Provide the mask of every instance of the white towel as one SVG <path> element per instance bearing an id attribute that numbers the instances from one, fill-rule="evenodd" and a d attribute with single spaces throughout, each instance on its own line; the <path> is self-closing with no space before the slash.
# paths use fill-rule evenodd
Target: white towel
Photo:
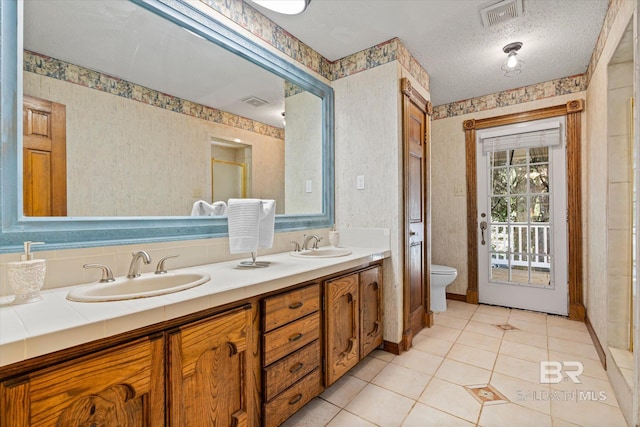
<path id="1" fill-rule="evenodd" d="M 192 209 L 191 216 L 218 216 L 226 214 L 227 204 L 223 201 L 218 201 L 210 204 L 202 200 L 198 200 L 200 201 L 195 202 Z"/>
<path id="2" fill-rule="evenodd" d="M 237 253 L 256 252 L 260 248 L 271 248 L 273 244 L 275 217 L 275 200 L 247 199 L 229 199 L 227 212 L 230 250 L 231 253 Z"/>

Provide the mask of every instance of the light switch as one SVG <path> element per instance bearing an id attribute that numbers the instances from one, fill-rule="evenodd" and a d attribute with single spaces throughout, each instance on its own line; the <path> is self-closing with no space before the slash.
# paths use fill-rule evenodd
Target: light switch
<path id="1" fill-rule="evenodd" d="M 454 196 L 464 196 L 465 194 L 465 187 L 463 184 L 459 183 L 455 183 L 454 186 Z"/>
<path id="2" fill-rule="evenodd" d="M 365 179 L 364 175 L 358 175 L 357 178 L 357 189 L 360 190 L 364 190 L 365 188 Z"/>
<path id="3" fill-rule="evenodd" d="M 306 193 L 311 193 L 312 191 L 312 180 L 306 180 L 305 187 L 306 185 Z"/>

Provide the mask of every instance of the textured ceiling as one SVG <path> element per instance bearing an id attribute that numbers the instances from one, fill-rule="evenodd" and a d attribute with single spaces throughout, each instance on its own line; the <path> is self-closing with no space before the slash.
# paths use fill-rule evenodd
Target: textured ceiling
<path id="1" fill-rule="evenodd" d="M 431 98 L 434 105 L 438 105 L 578 74 L 585 73 L 606 13 L 609 0 L 523 0 L 524 14 L 520 17 L 486 29 L 482 24 L 479 9 L 499 2 L 483 0 L 313 0 L 302 15 L 287 16 L 274 13 L 251 3 L 258 10 L 325 57 L 332 61 L 396 37 L 400 39 L 431 76 Z M 515 41 L 524 42 L 520 53 L 525 62 L 522 73 L 515 77 L 504 77 L 500 68 L 506 57 L 502 50 L 502 46 Z"/>

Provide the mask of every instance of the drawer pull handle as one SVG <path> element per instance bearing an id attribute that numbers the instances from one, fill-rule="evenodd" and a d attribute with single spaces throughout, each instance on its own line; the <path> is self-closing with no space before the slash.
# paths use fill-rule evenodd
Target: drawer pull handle
<path id="1" fill-rule="evenodd" d="M 298 362 L 297 364 L 293 366 L 290 370 L 291 375 L 292 374 L 300 370 L 305 365 L 302 363 Z"/>
<path id="2" fill-rule="evenodd" d="M 293 405 L 297 403 L 302 399 L 303 395 L 299 393 L 298 395 L 297 395 L 289 401 L 289 405 Z"/>
<path id="3" fill-rule="evenodd" d="M 303 302 L 300 301 L 300 302 L 293 303 L 289 305 L 289 308 L 293 310 L 297 309 L 303 306 Z"/>
<path id="4" fill-rule="evenodd" d="M 301 333 L 297 333 L 299 334 L 294 335 L 289 338 L 289 342 L 293 342 L 298 340 L 303 337 L 303 334 Z"/>

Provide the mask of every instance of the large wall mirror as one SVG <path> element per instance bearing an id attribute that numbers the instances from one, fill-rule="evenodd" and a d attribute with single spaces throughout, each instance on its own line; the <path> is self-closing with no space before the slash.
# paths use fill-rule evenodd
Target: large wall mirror
<path id="1" fill-rule="evenodd" d="M 74 247 L 221 236 L 226 233 L 226 217 L 191 216 L 199 199 L 211 204 L 231 196 L 260 198 L 277 200 L 276 230 L 288 230 L 331 226 L 333 219 L 333 91 L 328 85 L 208 17 L 206 5 L 180 0 L 85 1 L 81 0 L 26 1 L 2 3 L 2 248 L 5 253 L 17 249 L 23 240 L 44 240 L 52 247 Z"/>

